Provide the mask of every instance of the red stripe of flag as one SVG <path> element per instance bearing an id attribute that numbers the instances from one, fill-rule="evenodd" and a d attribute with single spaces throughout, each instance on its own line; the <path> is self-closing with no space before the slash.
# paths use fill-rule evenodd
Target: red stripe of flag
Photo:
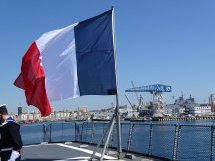
<path id="1" fill-rule="evenodd" d="M 41 113 L 42 116 L 46 116 L 50 115 L 51 111 L 51 109 L 49 101 L 46 93 L 45 84 L 45 77 L 43 68 L 41 64 L 40 56 L 40 52 L 37 47 L 36 43 L 34 42 L 30 47 L 24 56 L 22 60 L 21 74 L 20 74 L 16 80 L 15 79 L 14 85 L 25 90 L 26 100 L 28 105 L 33 105 L 39 109 Z"/>

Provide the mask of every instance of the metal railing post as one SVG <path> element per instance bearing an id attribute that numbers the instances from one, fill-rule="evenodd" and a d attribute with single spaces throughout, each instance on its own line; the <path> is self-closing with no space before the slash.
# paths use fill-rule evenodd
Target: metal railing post
<path id="1" fill-rule="evenodd" d="M 102 123 L 104 124 L 103 127 L 103 134 L 102 134 L 104 137 L 105 131 L 105 127 L 106 123 Z M 101 145 L 102 144 L 104 144 L 104 139 L 106 138 L 103 137 Z"/>
<path id="2" fill-rule="evenodd" d="M 134 128 L 135 124 L 130 124 L 129 133 L 128 141 L 127 146 L 127 151 L 130 151 L 131 144 L 132 142 L 132 138 L 134 130 Z"/>
<path id="3" fill-rule="evenodd" d="M 75 130 L 74 134 L 75 132 L 75 137 L 74 141 L 77 141 L 76 137 L 77 139 L 77 130 L 76 121 L 75 123 Z"/>
<path id="4" fill-rule="evenodd" d="M 49 127 L 50 125 L 50 130 L 49 141 L 51 144 L 52 140 L 52 124 L 50 122 Z"/>
<path id="5" fill-rule="evenodd" d="M 94 122 L 92 122 L 92 128 L 91 139 L 91 143 L 93 143 L 95 132 Z"/>
<path id="6" fill-rule="evenodd" d="M 152 148 L 153 134 L 153 124 L 150 124 L 150 131 L 149 144 L 148 151 L 148 155 L 151 155 L 152 153 Z"/>
<path id="7" fill-rule="evenodd" d="M 47 131 L 46 126 L 47 125 L 43 124 L 43 142 L 47 141 L 46 140 L 46 135 Z"/>
<path id="8" fill-rule="evenodd" d="M 213 161 L 215 150 L 215 126 L 211 126 L 211 150 L 210 161 Z"/>
<path id="9" fill-rule="evenodd" d="M 80 128 L 79 124 L 75 122 L 75 141 L 79 141 L 80 139 Z"/>
<path id="10" fill-rule="evenodd" d="M 173 161 L 177 161 L 178 159 L 178 144 L 180 137 L 181 125 L 179 125 L 177 124 L 175 128 L 175 136 L 174 140 L 173 155 Z"/>
<path id="11" fill-rule="evenodd" d="M 84 123 L 82 123 L 81 135 L 80 140 L 82 143 L 83 139 L 82 141 L 83 137 L 83 131 Z"/>
<path id="12" fill-rule="evenodd" d="M 62 123 L 61 126 L 61 141 L 63 141 L 63 135 L 64 125 L 63 127 L 64 123 Z"/>
<path id="13" fill-rule="evenodd" d="M 87 142 L 87 136 L 88 126 L 88 122 L 86 122 L 86 126 L 85 133 L 86 137 L 84 138 L 86 139 L 85 142 Z"/>

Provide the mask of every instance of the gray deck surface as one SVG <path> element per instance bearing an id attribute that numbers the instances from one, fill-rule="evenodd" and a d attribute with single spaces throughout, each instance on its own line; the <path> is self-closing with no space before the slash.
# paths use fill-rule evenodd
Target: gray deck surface
<path id="1" fill-rule="evenodd" d="M 68 161 L 75 160 L 86 160 L 91 156 L 90 152 L 91 153 L 95 147 L 91 145 L 87 145 L 89 146 L 84 148 L 78 148 L 83 144 L 75 143 L 65 143 L 67 144 L 61 143 L 55 143 L 53 144 L 44 144 L 34 145 L 24 146 L 22 150 L 22 161 L 57 161 L 68 160 Z M 134 161 L 159 161 L 155 159 L 146 158 L 146 157 L 135 156 L 135 157 Z M 113 157 L 113 159 L 109 158 L 104 158 L 110 160 L 115 160 L 118 158 L 117 157 L 113 155 L 108 155 L 111 157 Z M 122 160 L 130 161 L 132 160 L 122 157 Z M 102 149 L 101 148 L 96 152 L 101 153 Z M 108 151 L 114 151 L 112 150 L 108 149 Z M 124 154 L 122 154 L 122 156 L 126 155 Z"/>

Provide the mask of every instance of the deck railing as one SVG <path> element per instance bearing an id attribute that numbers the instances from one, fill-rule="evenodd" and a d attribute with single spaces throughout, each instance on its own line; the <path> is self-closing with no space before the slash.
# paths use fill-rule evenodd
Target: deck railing
<path id="1" fill-rule="evenodd" d="M 168 160 L 191 161 L 215 161 L 215 126 L 205 125 L 190 125 L 172 124 L 138 123 L 121 123 L 122 137 L 122 147 L 124 151 L 128 152 L 132 152 L 143 155 L 147 156 L 156 157 Z M 66 123 L 65 122 L 61 123 L 54 123 L 38 125 L 28 125 L 22 126 L 21 131 L 22 136 L 24 144 L 34 144 L 44 142 L 59 142 L 74 141 L 93 144 L 97 144 L 101 138 L 105 135 L 108 126 L 108 122 L 70 122 Z M 116 148 L 117 146 L 117 140 L 116 127 L 114 127 L 109 144 L 109 147 Z M 103 145 L 105 141 L 105 137 L 102 141 Z"/>

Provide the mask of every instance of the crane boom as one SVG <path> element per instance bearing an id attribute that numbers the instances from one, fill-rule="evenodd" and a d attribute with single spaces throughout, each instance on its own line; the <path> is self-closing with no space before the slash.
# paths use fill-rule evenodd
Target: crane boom
<path id="1" fill-rule="evenodd" d="M 132 107 L 133 107 L 132 103 L 131 103 L 126 94 L 124 94 L 127 100 L 131 106 Z"/>
<path id="2" fill-rule="evenodd" d="M 149 92 L 153 93 L 160 92 L 171 92 L 172 90 L 171 86 L 159 84 L 155 84 L 153 85 L 145 86 L 130 88 L 124 91 L 127 92 Z"/>

